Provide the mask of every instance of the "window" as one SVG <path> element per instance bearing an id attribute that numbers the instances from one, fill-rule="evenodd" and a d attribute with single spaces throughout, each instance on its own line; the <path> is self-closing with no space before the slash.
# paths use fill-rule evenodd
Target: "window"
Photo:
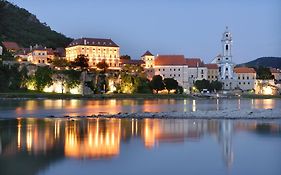
<path id="1" fill-rule="evenodd" d="M 180 71 L 180 69 L 177 70 Z"/>
<path id="2" fill-rule="evenodd" d="M 176 71 L 176 69 L 173 70 Z"/>
<path id="3" fill-rule="evenodd" d="M 204 74 L 204 70 L 201 70 L 201 74 Z"/>
<path id="4" fill-rule="evenodd" d="M 248 81 L 249 79 L 249 77 L 247 76 Z"/>
<path id="5" fill-rule="evenodd" d="M 243 82 L 244 85 L 247 83 Z"/>
<path id="6" fill-rule="evenodd" d="M 165 69 L 162 70 L 165 71 Z"/>
<path id="7" fill-rule="evenodd" d="M 250 85 L 250 82 L 248 82 L 248 85 Z"/>
<path id="8" fill-rule="evenodd" d="M 160 69 L 159 70 L 160 72 Z"/>
<path id="9" fill-rule="evenodd" d="M 214 78 L 214 76 L 211 77 Z"/>
<path id="10" fill-rule="evenodd" d="M 228 60 L 228 58 L 226 58 L 224 59 Z"/>
<path id="11" fill-rule="evenodd" d="M 242 79 L 244 80 L 245 78 L 243 75 Z"/>
<path id="12" fill-rule="evenodd" d="M 193 75 L 191 75 L 191 78 L 193 78 Z"/>
<path id="13" fill-rule="evenodd" d="M 228 34 L 224 35 L 227 37 L 228 37 Z"/>
<path id="14" fill-rule="evenodd" d="M 180 74 L 177 75 L 180 77 Z"/>
<path id="15" fill-rule="evenodd" d="M 171 71 L 172 71 L 171 67 L 170 70 Z"/>
<path id="16" fill-rule="evenodd" d="M 228 71 L 228 68 L 226 68 L 226 71 Z"/>
<path id="17" fill-rule="evenodd" d="M 240 80 L 240 76 L 238 76 L 239 81 Z"/>
<path id="18" fill-rule="evenodd" d="M 204 78 L 204 75 L 201 75 L 201 78 Z"/>
<path id="19" fill-rule="evenodd" d="M 239 82 L 239 85 L 241 85 L 241 82 Z"/>
<path id="20" fill-rule="evenodd" d="M 225 79 L 228 79 L 228 76 L 225 76 Z"/>
<path id="21" fill-rule="evenodd" d="M 228 43 L 225 48 L 227 51 L 229 47 L 228 48 Z"/>
<path id="22" fill-rule="evenodd" d="M 207 77 L 210 78 L 210 76 Z"/>

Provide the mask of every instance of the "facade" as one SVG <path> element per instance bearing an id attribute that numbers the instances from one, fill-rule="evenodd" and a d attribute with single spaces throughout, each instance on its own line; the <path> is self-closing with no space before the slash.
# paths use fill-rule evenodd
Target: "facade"
<path id="1" fill-rule="evenodd" d="M 184 55 L 159 55 L 155 58 L 154 63 L 154 75 L 160 75 L 164 78 L 173 78 L 178 81 L 179 85 L 183 87 L 184 89 L 188 89 L 189 87 L 188 76 L 188 66 L 184 57 Z"/>
<path id="2" fill-rule="evenodd" d="M 25 54 L 27 53 L 27 61 L 32 63 L 35 64 L 41 64 L 45 65 L 46 64 L 50 64 L 51 62 L 55 57 L 54 51 L 50 48 L 43 47 L 41 46 L 35 45 L 34 47 L 30 46 L 29 51 L 28 53 L 28 49 L 23 49 L 23 53 L 18 55 L 18 56 L 22 57 L 21 59 L 25 58 Z"/>
<path id="3" fill-rule="evenodd" d="M 223 83 L 223 89 L 228 90 L 233 90 L 237 85 L 237 78 L 234 73 L 234 68 L 235 64 L 232 61 L 232 35 L 229 30 L 227 26 L 226 29 L 224 33 L 223 34 L 221 42 L 222 44 L 222 54 L 217 56 L 212 62 L 213 64 L 217 64 L 219 68 L 219 75 L 218 79 Z"/>
<path id="4" fill-rule="evenodd" d="M 203 62 L 202 62 L 200 58 L 186 58 L 185 60 L 188 67 L 188 79 L 189 87 L 192 87 L 195 81 L 198 80 L 203 80 L 203 79 L 207 80 L 207 66 L 206 68 Z"/>
<path id="5" fill-rule="evenodd" d="M 280 81 L 281 81 L 281 70 L 280 69 L 272 68 L 271 67 L 270 71 L 274 77 L 275 80 Z"/>
<path id="6" fill-rule="evenodd" d="M 145 65 L 144 63 L 144 68 L 148 79 L 151 80 L 154 75 L 155 75 L 154 68 L 154 63 L 155 57 L 150 51 L 146 51 L 141 57 L 141 60 L 144 61 Z"/>
<path id="7" fill-rule="evenodd" d="M 243 67 L 238 67 L 234 69 L 234 71 L 237 76 L 238 82 L 237 87 L 242 90 L 245 91 L 251 90 L 255 89 L 256 73 L 256 72 L 253 68 Z"/>
<path id="8" fill-rule="evenodd" d="M 4 41 L 2 42 L 3 46 L 7 49 L 5 50 L 9 51 L 10 53 L 14 53 L 18 51 L 19 49 L 20 51 L 20 49 L 19 45 L 15 42 Z"/>
<path id="9" fill-rule="evenodd" d="M 0 44 L 0 55 L 4 54 L 3 53 L 3 48 Z"/>
<path id="10" fill-rule="evenodd" d="M 119 46 L 110 39 L 87 38 L 86 38 L 82 38 L 74 40 L 67 46 L 66 50 L 66 59 L 69 61 L 74 61 L 77 57 L 79 55 L 85 55 L 89 60 L 89 64 L 90 66 L 95 68 L 98 63 L 102 61 L 104 61 L 109 65 L 109 69 L 119 69 L 120 53 Z"/>
<path id="11" fill-rule="evenodd" d="M 217 81 L 218 79 L 219 72 L 218 65 L 216 64 L 205 64 L 205 65 L 207 68 L 207 81 L 208 79 L 211 83 L 213 81 Z"/>

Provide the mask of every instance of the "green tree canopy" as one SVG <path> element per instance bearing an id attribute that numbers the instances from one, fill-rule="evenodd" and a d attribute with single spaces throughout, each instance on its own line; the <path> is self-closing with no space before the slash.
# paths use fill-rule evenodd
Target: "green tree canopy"
<path id="1" fill-rule="evenodd" d="M 52 61 L 52 65 L 56 67 L 60 67 L 60 68 L 69 66 L 70 65 L 68 61 L 66 59 L 54 58 Z"/>
<path id="2" fill-rule="evenodd" d="M 169 94 L 171 90 L 176 89 L 177 89 L 178 85 L 178 84 L 177 80 L 176 80 L 172 78 L 165 78 L 163 81 L 167 90 L 168 90 L 168 92 Z"/>
<path id="3" fill-rule="evenodd" d="M 43 67 L 38 67 L 36 73 L 35 71 L 34 81 L 35 89 L 39 91 L 43 91 L 43 89 L 47 86 L 51 86 L 53 82 L 52 81 L 52 76 L 53 72 L 52 71 L 49 67 L 45 66 Z"/>
<path id="4" fill-rule="evenodd" d="M 96 65 L 99 70 L 100 68 L 103 72 L 104 73 L 105 73 L 109 66 L 105 61 L 106 60 L 103 60 Z"/>
<path id="5" fill-rule="evenodd" d="M 258 67 L 256 70 L 257 75 L 257 79 L 274 79 L 274 77 L 271 73 L 270 69 L 268 68 L 262 67 Z"/>
<path id="6" fill-rule="evenodd" d="M 157 75 L 153 76 L 153 77 L 150 83 L 151 88 L 157 92 L 155 93 L 157 93 L 165 88 L 165 86 L 163 82 L 162 76 L 158 75 Z"/>
<path id="7" fill-rule="evenodd" d="M 88 68 L 89 66 L 88 62 L 89 60 L 85 55 L 81 54 L 77 56 L 73 62 L 71 62 L 71 65 L 75 67 L 80 67 L 81 70 L 84 70 Z"/>
<path id="8" fill-rule="evenodd" d="M 128 55 L 123 55 L 119 57 L 121 58 L 120 59 L 132 60 L 130 59 L 132 58 Z"/>
<path id="9" fill-rule="evenodd" d="M 204 80 L 199 80 L 195 81 L 194 85 L 199 91 L 203 91 L 201 90 L 205 89 L 211 90 L 210 82 L 208 80 L 202 79 Z"/>
<path id="10" fill-rule="evenodd" d="M 210 83 L 211 89 L 211 91 L 215 90 L 216 91 L 222 90 L 222 83 L 216 80 L 217 81 L 213 81 Z"/>

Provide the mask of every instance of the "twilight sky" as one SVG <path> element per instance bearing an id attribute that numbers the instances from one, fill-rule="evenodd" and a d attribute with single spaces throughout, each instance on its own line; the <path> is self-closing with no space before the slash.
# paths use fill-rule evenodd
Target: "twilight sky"
<path id="1" fill-rule="evenodd" d="M 221 53 L 221 38 L 226 26 L 228 26 L 233 35 L 233 61 L 236 63 L 241 63 L 264 56 L 281 56 L 281 0 L 163 0 L 46 0 L 9 0 L 17 5 L 26 9 L 37 16 L 41 22 L 46 22 L 51 28 L 72 38 L 86 37 L 111 38 L 121 47 L 121 54 L 126 54 L 131 55 L 134 59 L 138 59 L 146 50 L 150 50 L 154 54 L 183 54 L 187 57 L 200 57 L 207 63 L 211 61 L 217 54 Z"/>

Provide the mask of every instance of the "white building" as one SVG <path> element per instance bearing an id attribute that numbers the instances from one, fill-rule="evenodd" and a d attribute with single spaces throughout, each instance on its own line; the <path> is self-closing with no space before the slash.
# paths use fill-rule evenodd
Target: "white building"
<path id="1" fill-rule="evenodd" d="M 203 62 L 198 58 L 185 58 L 184 55 L 157 55 L 154 61 L 154 75 L 160 75 L 164 78 L 173 78 L 178 81 L 179 85 L 183 87 L 184 91 L 189 94 L 191 88 L 196 80 L 201 80 L 206 79 L 207 81 L 207 68 L 205 67 Z"/>
<path id="2" fill-rule="evenodd" d="M 219 70 L 219 82 L 220 80 L 223 84 L 223 89 L 227 90 L 231 90 L 237 87 L 237 77 L 234 72 L 234 68 L 235 64 L 232 61 L 232 35 L 229 30 L 227 26 L 226 29 L 224 33 L 223 34 L 221 42 L 222 44 L 222 54 L 217 56 L 212 62 L 218 64 Z"/>
<path id="3" fill-rule="evenodd" d="M 253 68 L 243 67 L 236 67 L 234 70 L 234 71 L 237 76 L 237 80 L 238 82 L 237 87 L 242 90 L 245 91 L 253 90 L 255 87 L 256 76 L 256 72 Z"/>

